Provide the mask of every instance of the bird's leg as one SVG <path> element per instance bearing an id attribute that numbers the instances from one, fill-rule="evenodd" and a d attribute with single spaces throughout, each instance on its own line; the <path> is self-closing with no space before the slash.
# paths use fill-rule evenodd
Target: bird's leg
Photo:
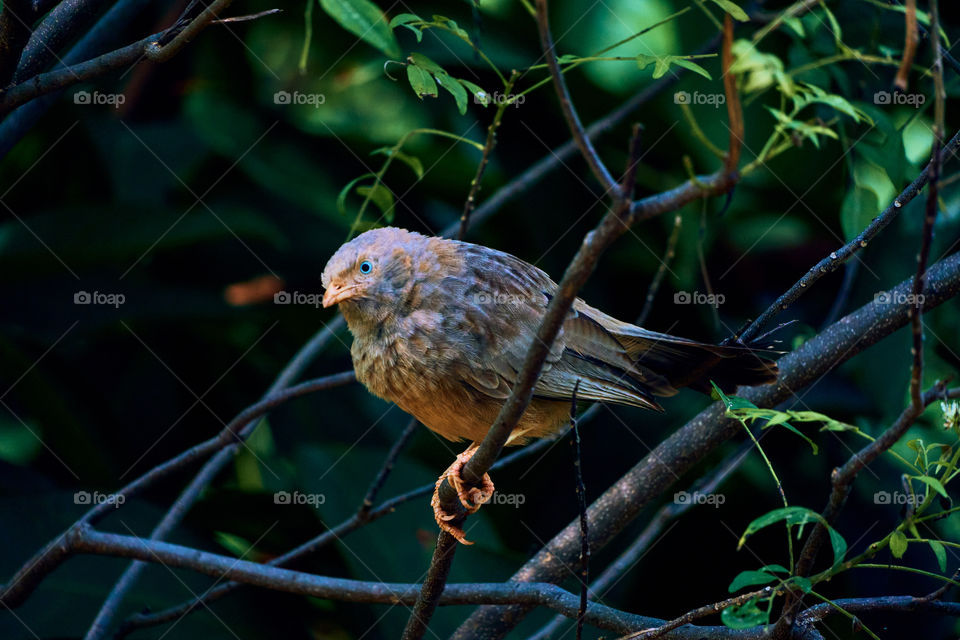
<path id="1" fill-rule="evenodd" d="M 467 487 L 460 474 L 464 465 L 474 454 L 478 448 L 479 444 L 474 442 L 463 452 L 459 454 L 454 462 L 444 472 L 437 481 L 431 503 L 438 526 L 463 544 L 474 544 L 466 539 L 463 529 L 450 523 L 458 515 L 446 512 L 441 505 L 439 493 L 442 483 L 448 479 L 457 492 L 459 500 L 468 513 L 475 513 L 485 503 L 490 500 L 494 491 L 494 485 L 488 473 L 483 475 L 481 487 Z"/>

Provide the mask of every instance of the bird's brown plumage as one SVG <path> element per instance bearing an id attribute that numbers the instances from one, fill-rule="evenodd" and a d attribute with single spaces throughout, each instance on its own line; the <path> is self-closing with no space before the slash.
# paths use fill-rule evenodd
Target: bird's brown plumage
<path id="1" fill-rule="evenodd" d="M 393 402 L 433 430 L 450 439 L 482 440 L 510 392 L 557 284 L 543 271 L 507 253 L 472 244 L 427 236 L 395 228 L 370 230 L 339 248 L 323 271 L 324 305 L 339 304 L 354 339 L 351 351 L 357 377 L 375 395 Z M 739 384 L 764 384 L 776 380 L 777 364 L 759 357 L 755 350 L 742 346 L 717 346 L 657 333 L 614 319 L 577 298 L 552 348 L 530 404 L 510 438 L 513 444 L 554 433 L 565 424 L 574 387 L 579 380 L 578 398 L 661 410 L 653 397 L 673 395 L 683 385 L 708 392 L 711 379 L 727 391 Z"/>

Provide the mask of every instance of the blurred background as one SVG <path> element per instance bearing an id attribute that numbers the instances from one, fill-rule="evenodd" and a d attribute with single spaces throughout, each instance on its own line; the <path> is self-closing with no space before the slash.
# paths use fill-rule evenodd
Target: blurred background
<path id="1" fill-rule="evenodd" d="M 22 137 L 7 135 L 0 175 L 0 534 L 0 574 L 7 576 L 85 511 L 75 492 L 109 492 L 221 429 L 226 421 L 259 398 L 298 348 L 336 316 L 318 306 L 322 266 L 351 231 L 364 198 L 349 183 L 384 166 L 382 152 L 414 129 L 431 127 L 482 143 L 495 109 L 470 99 L 462 115 L 450 93 L 418 99 L 401 63 L 414 51 L 491 93 L 503 87 L 488 65 L 457 37 L 437 29 L 395 31 L 399 55 L 390 55 L 342 28 L 321 6 L 311 7 L 312 40 L 305 46 L 305 5 L 250 0 L 232 5 L 231 16 L 282 8 L 255 21 L 212 25 L 167 64 L 147 63 L 65 92 Z M 783 77 L 841 96 L 867 117 L 853 118 L 823 104 L 807 107 L 800 118 L 834 133 L 804 138 L 744 179 L 730 196 L 684 207 L 675 252 L 644 326 L 704 341 L 719 341 L 756 316 L 813 265 L 859 231 L 920 171 L 930 153 L 933 98 L 929 44 L 922 40 L 906 101 L 885 103 L 903 44 L 903 15 L 880 1 L 831 2 L 767 34 L 744 58 L 745 165 L 757 157 L 776 125 Z M 273 412 L 187 516 L 171 541 L 265 562 L 351 516 L 408 417 L 355 384 L 299 399 Z M 724 504 L 699 506 L 675 523 L 603 599 L 628 611 L 669 618 L 725 597 L 734 575 L 770 563 L 787 564 L 783 533 L 762 532 L 738 553 L 736 541 L 750 521 L 782 503 L 766 468 L 755 450 L 721 488 Z M 584 123 L 595 121 L 654 82 L 655 65 L 638 65 L 631 57 L 693 54 L 715 37 L 719 8 L 685 1 L 551 2 L 552 23 L 560 54 L 591 55 L 689 6 L 690 11 L 603 55 L 628 58 L 585 63 L 567 75 Z M 503 581 L 576 515 L 571 446 L 565 441 L 494 475 L 499 491 L 524 496 L 523 505 L 489 505 L 471 519 L 474 547 L 458 552 L 451 581 Z M 396 638 L 409 612 L 404 606 L 355 605 L 246 589 L 176 623 L 136 632 L 141 638 Z M 559 278 L 585 234 L 605 214 L 601 190 L 575 155 L 470 230 L 467 239 L 515 254 Z M 599 138 L 598 150 L 613 170 L 624 166 L 631 123 L 644 125 L 637 196 L 656 193 L 720 165 L 684 117 L 675 92 L 722 94 L 718 56 L 695 59 L 711 78 L 670 65 L 680 79 Z M 393 163 L 382 179 L 390 195 L 367 205 L 358 228 L 387 223 L 434 234 L 457 221 L 481 155 L 475 147 L 447 137 L 415 134 L 401 148 L 417 161 Z M 784 350 L 914 273 L 924 198 L 918 198 L 846 268 L 828 276 L 777 319 L 798 321 L 777 334 Z M 909 335 L 902 330 L 798 393 L 790 408 L 816 410 L 876 434 L 908 403 Z M 320 575 L 416 583 L 425 573 L 437 535 L 427 498 L 419 498 L 298 565 Z M 666 414 L 605 407 L 582 428 L 585 484 L 590 501 L 711 400 L 685 390 L 664 402 Z M 0 612 L 0 635 L 6 638 L 81 638 L 127 561 L 90 556 L 71 559 L 15 615 Z M 457 23 L 504 74 L 542 63 L 535 24 L 521 2 L 486 0 L 480 3 L 378 2 L 387 15 L 442 13 Z M 637 318 L 676 221 L 672 215 L 639 224 L 607 253 L 581 295 L 624 321 Z M 545 85 L 506 110 L 480 191 L 480 203 L 569 138 L 552 87 Z M 804 428 L 822 446 L 818 455 L 787 431 L 772 430 L 762 441 L 792 503 L 820 511 L 829 490 L 829 473 L 861 442 Z M 899 469 L 888 457 L 861 475 L 838 527 L 856 553 L 898 523 L 900 506 L 875 504 L 875 492 L 900 490 Z M 462 447 L 420 428 L 380 494 L 382 500 L 434 480 Z M 210 579 L 151 565 L 124 604 L 123 614 L 168 607 L 208 588 Z M 953 301 L 927 315 L 927 385 L 960 369 L 960 307 Z M 938 582 L 906 573 L 859 569 L 822 586 L 828 597 L 928 593 Z M 146 536 L 190 476 L 185 472 L 122 508 L 102 524 L 108 530 Z M 960 226 L 957 164 L 947 164 L 931 262 L 955 250 Z M 171 25 L 185 2 L 146 5 L 116 36 L 117 47 Z M 342 328 L 303 377 L 349 370 L 349 333 Z M 724 150 L 728 133 L 723 105 L 688 104 L 705 138 Z M 909 458 L 908 439 L 954 443 L 935 405 L 896 449 Z M 635 537 L 672 490 L 592 560 L 597 573 Z M 432 627 L 441 638 L 469 614 L 467 606 L 440 608 Z M 900 638 L 917 618 L 873 616 L 871 627 Z M 323 505 L 275 505 L 274 491 L 323 494 Z M 903 563 L 938 572 L 930 549 L 912 544 Z M 740 444 L 739 437 L 675 486 L 684 489 Z M 955 637 L 953 621 L 929 618 L 924 637 Z M 540 610 L 527 618 L 514 637 L 526 637 L 553 616 Z M 955 516 L 935 523 L 940 538 L 960 540 L 960 523 Z M 524 72 L 516 87 L 523 91 L 547 76 L 543 67 Z M 946 36 L 960 37 L 959 20 L 943 2 Z M 765 22 L 738 23 L 737 37 L 749 42 Z M 774 16 L 787 2 L 748 6 L 754 16 Z M 836 618 L 831 637 L 855 637 L 849 623 Z M 280 290 L 302 294 L 288 305 L 273 302 Z M 957 98 L 956 74 L 946 71 L 948 95 Z M 960 122 L 948 108 L 948 137 Z M 950 548 L 948 574 L 960 564 Z M 877 60 L 852 60 L 852 49 Z"/>

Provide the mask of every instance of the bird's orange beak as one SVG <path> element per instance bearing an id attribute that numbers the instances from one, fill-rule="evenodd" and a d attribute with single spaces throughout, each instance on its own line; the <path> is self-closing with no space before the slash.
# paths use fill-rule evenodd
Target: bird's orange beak
<path id="1" fill-rule="evenodd" d="M 326 290 L 322 302 L 324 308 L 327 308 L 353 296 L 356 288 L 355 286 L 347 286 L 337 283 L 332 283 Z"/>

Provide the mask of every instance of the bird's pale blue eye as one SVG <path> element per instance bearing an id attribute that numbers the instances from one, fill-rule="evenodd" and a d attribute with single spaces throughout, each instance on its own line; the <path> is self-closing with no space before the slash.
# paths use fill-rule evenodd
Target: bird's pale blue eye
<path id="1" fill-rule="evenodd" d="M 372 263 L 366 260 L 359 264 L 359 269 L 362 274 L 369 274 L 372 270 Z"/>

